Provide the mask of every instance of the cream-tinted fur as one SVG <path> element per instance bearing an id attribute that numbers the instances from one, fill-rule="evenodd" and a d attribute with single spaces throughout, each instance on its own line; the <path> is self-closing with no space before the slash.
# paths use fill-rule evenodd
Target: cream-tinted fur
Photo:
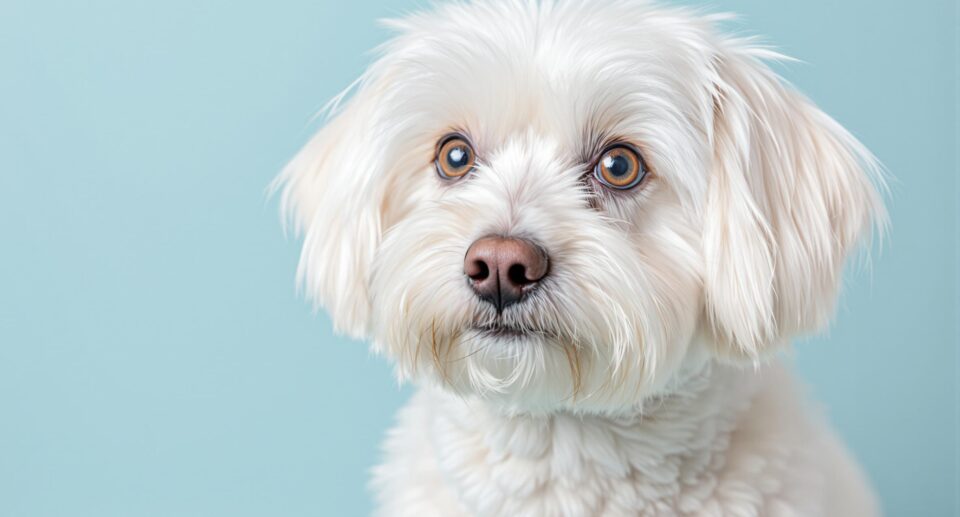
<path id="1" fill-rule="evenodd" d="M 533 416 L 504 416 L 477 399 L 464 400 L 435 389 L 422 389 L 402 412 L 385 445 L 386 463 L 376 469 L 374 482 L 383 515 L 412 517 L 492 515 L 505 516 L 790 516 L 808 515 L 869 516 L 877 513 L 870 489 L 831 431 L 809 413 L 788 372 L 776 365 L 757 373 L 717 365 L 693 375 L 683 389 L 661 399 L 649 401 L 650 409 L 641 414 L 605 417 L 561 413 Z"/>
<path id="2" fill-rule="evenodd" d="M 292 161 L 279 180 L 284 208 L 305 240 L 298 274 L 308 294 L 329 311 L 338 330 L 372 341 L 373 349 L 394 361 L 399 379 L 421 386 L 387 443 L 387 459 L 375 478 L 383 515 L 868 515 L 874 512 L 868 488 L 833 436 L 804 405 L 772 355 L 794 336 L 823 329 L 833 312 L 844 264 L 859 242 L 886 219 L 878 191 L 883 183 L 873 158 L 849 133 L 777 77 L 764 62 L 781 57 L 749 40 L 726 36 L 715 28 L 724 18 L 632 0 L 491 0 L 448 4 L 389 24 L 398 31 L 331 120 Z M 473 241 L 493 234 L 536 241 L 550 256 L 550 273 L 523 301 L 499 313 L 472 293 L 463 272 L 464 254 Z M 621 140 L 639 148 L 651 173 L 630 192 L 610 192 L 589 174 L 598 151 Z M 478 166 L 460 181 L 441 180 L 433 164 L 438 140 L 455 130 L 473 142 Z M 494 336 L 479 328 L 494 323 L 523 331 Z"/>

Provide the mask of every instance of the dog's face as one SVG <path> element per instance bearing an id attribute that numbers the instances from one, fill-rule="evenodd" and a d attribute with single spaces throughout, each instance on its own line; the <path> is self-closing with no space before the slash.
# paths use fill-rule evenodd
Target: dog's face
<path id="1" fill-rule="evenodd" d="M 513 410 L 547 411 L 562 407 L 587 411 L 614 411 L 637 405 L 644 397 L 667 389 L 688 364 L 716 357 L 753 359 L 796 333 L 819 329 L 830 317 L 845 256 L 883 212 L 874 184 L 876 169 L 869 154 L 841 127 L 784 84 L 760 61 L 771 53 L 715 33 L 712 19 L 635 2 L 502 2 L 455 5 L 392 23 L 400 32 L 362 79 L 354 96 L 294 160 L 283 174 L 283 203 L 306 238 L 299 273 L 309 293 L 329 310 L 338 329 L 373 340 L 375 349 L 394 359 L 401 377 L 437 383 L 461 393 L 477 394 Z"/>

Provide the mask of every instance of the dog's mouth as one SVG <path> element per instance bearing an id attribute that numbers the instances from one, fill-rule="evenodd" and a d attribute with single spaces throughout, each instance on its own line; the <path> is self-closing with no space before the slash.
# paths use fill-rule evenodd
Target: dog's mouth
<path id="1" fill-rule="evenodd" d="M 542 329 L 523 327 L 513 325 L 499 321 L 495 321 L 474 325 L 473 329 L 479 334 L 486 337 L 495 338 L 506 339 L 510 338 L 515 339 L 520 339 L 538 336 L 551 336 L 551 333 Z"/>
<path id="2" fill-rule="evenodd" d="M 533 332 L 499 322 L 475 325 L 474 330 L 487 337 L 500 338 L 523 338 Z"/>

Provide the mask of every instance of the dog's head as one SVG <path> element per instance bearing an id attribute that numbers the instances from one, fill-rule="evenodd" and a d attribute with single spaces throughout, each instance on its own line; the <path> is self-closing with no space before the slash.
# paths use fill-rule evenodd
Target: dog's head
<path id="1" fill-rule="evenodd" d="M 688 363 L 714 358 L 756 358 L 796 334 L 821 329 L 831 316 L 846 256 L 885 214 L 875 185 L 882 183 L 871 155 L 842 127 L 785 84 L 763 62 L 776 54 L 715 31 L 716 18 L 630 1 L 527 2 L 508 0 L 452 5 L 390 23 L 399 32 L 359 82 L 353 96 L 299 154 L 281 176 L 283 205 L 305 238 L 299 273 L 309 294 L 328 309 L 338 329 L 373 341 L 375 349 L 394 359 L 400 376 L 441 384 L 460 393 L 477 394 L 516 410 L 618 410 L 666 387 Z"/>

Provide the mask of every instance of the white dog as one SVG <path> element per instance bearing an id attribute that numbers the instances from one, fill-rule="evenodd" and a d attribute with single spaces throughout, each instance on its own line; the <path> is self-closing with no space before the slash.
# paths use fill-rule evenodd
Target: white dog
<path id="1" fill-rule="evenodd" d="M 292 162 L 280 178 L 283 206 L 305 238 L 299 275 L 310 295 L 328 310 L 338 330 L 373 341 L 373 349 L 394 361 L 398 377 L 420 387 L 386 440 L 386 460 L 374 473 L 380 513 L 391 516 L 872 515 L 877 507 L 863 476 L 828 427 L 806 405 L 787 370 L 769 356 L 794 336 L 823 328 L 830 321 L 846 257 L 886 219 L 879 192 L 883 185 L 876 161 L 847 131 L 779 79 L 763 62 L 780 56 L 747 40 L 722 35 L 714 25 L 723 18 L 635 1 L 492 0 L 445 5 L 389 24 L 399 32 L 358 82 L 353 96 Z"/>

